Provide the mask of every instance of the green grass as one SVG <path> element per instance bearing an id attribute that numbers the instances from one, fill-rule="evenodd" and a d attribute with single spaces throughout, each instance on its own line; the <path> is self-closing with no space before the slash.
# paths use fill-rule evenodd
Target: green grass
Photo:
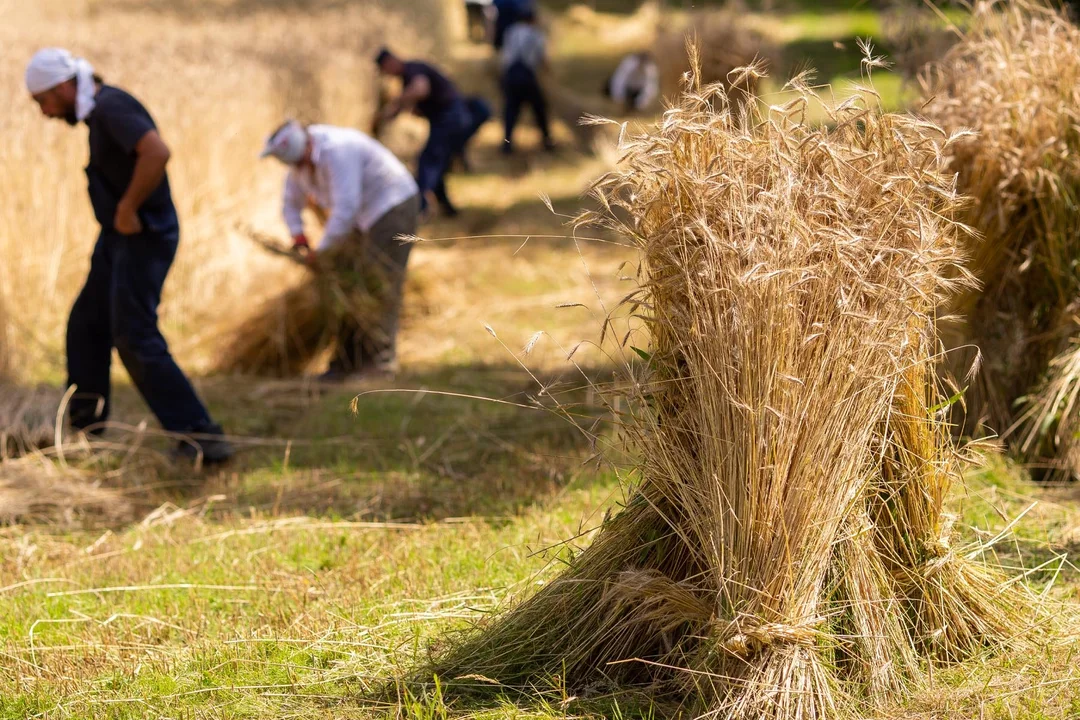
<path id="1" fill-rule="evenodd" d="M 409 322 L 402 337 L 407 370 L 394 387 L 414 392 L 377 392 L 360 396 L 355 416 L 348 409 L 355 392 L 242 379 L 204 378 L 199 389 L 244 450 L 231 468 L 206 474 L 171 466 L 156 455 L 166 444 L 152 440 L 132 459 L 119 454 L 85 463 L 137 509 L 131 521 L 114 525 L 32 524 L 0 528 L 0 719 L 47 718 L 450 718 L 662 717 L 664 712 L 641 697 L 572 699 L 555 677 L 533 697 L 508 696 L 488 706 L 455 705 L 435 686 L 379 705 L 372 691 L 422 665 L 430 652 L 509 599 L 527 595 L 567 558 L 566 539 L 578 547 L 625 494 L 612 470 L 589 461 L 595 452 L 581 432 L 551 409 L 553 395 L 588 429 L 603 406 L 563 357 L 577 340 L 596 338 L 604 312 L 629 291 L 623 248 L 545 238 L 522 245 L 525 236 L 570 234 L 538 196 L 547 192 L 559 213 L 572 214 L 581 206 L 580 192 L 604 165 L 568 150 L 554 158 L 531 156 L 506 162 L 497 154 L 498 130 L 485 129 L 470 176 L 453 178 L 451 189 L 466 210 L 461 220 L 428 227 L 428 237 L 504 234 L 520 238 L 443 241 L 416 249 L 414 270 L 424 282 L 423 312 Z M 1080 489 L 1037 487 L 1008 462 L 971 470 L 951 501 L 965 542 L 986 541 L 1023 513 L 1010 534 L 985 555 L 1028 580 L 1054 607 L 1080 603 L 1080 574 L 1069 559 L 1080 547 Z M 1074 648 L 1058 645 L 932 670 L 928 684 L 887 717 L 1032 719 L 1080 717 L 1080 692 Z M 863 6 L 842 5 L 826 12 L 797 11 L 771 18 L 786 43 L 785 62 L 813 65 L 838 92 L 859 74 L 853 38 L 877 32 L 877 16 Z M 560 37 L 555 75 L 573 89 L 590 95 L 619 53 L 589 47 L 587 35 Z M 136 426 L 148 413 L 130 388 L 122 385 L 116 403 L 117 418 Z M 874 81 L 888 107 L 901 107 L 905 100 L 898 77 L 880 73 Z M 579 355 L 591 380 L 609 381 L 612 367 L 587 347 Z M 550 333 L 524 361 L 538 374 L 538 384 L 513 357 L 537 329 Z M 629 7 L 621 0 L 597 0 L 601 11 Z M 513 404 L 439 395 L 434 391 L 502 400 Z M 38 374 L 59 383 L 61 373 L 53 366 Z M 555 309 L 566 302 L 590 304 L 590 308 Z M 490 323 L 506 347 L 482 328 Z"/>
<path id="2" fill-rule="evenodd" d="M 499 488 L 484 483 L 482 462 L 455 483 L 480 483 L 493 514 L 432 521 L 422 512 L 397 524 L 363 522 L 364 512 L 327 511 L 305 516 L 299 507 L 268 509 L 249 499 L 258 488 L 316 491 L 322 479 L 340 483 L 331 492 L 367 497 L 387 482 L 424 484 L 438 474 L 421 463 L 409 471 L 407 456 L 387 441 L 374 444 L 385 452 L 378 462 L 400 469 L 357 474 L 355 461 L 332 461 L 313 471 L 266 466 L 249 473 L 233 499 L 214 508 L 193 500 L 188 511 L 107 531 L 59 531 L 29 525 L 0 531 L 0 718 L 47 717 L 364 717 L 382 714 L 365 701 L 372 688 L 422 663 L 430 646 L 558 569 L 550 564 L 560 551 L 545 549 L 592 526 L 623 495 L 611 472 L 579 471 L 524 503 L 518 481 L 533 471 L 523 457 L 505 458 L 494 466 L 507 482 Z M 988 469 L 969 473 L 966 489 L 955 497 L 967 540 L 985 539 L 1037 500 L 996 554 L 1003 564 L 1014 568 L 1044 566 L 1030 581 L 1055 601 L 1080 601 L 1080 573 L 1060 556 L 1074 548 L 1078 515 L 1073 488 L 1039 490 L 1008 465 L 996 460 Z M 950 695 L 956 707 L 978 708 L 989 717 L 1065 717 L 1080 701 L 1080 686 L 1068 681 L 1072 651 L 1058 649 L 938 671 L 936 693 Z M 384 426 L 407 426 L 397 444 L 429 434 L 439 415 L 418 423 L 405 404 L 383 406 Z M 297 421 L 313 426 L 338 427 L 341 415 L 337 399 L 321 403 Z M 484 709 L 487 717 L 515 717 L 527 712 L 557 717 L 564 711 L 550 700 L 546 708 L 529 703 Z M 408 701 L 401 709 L 406 717 L 443 717 L 448 710 L 435 695 Z M 1026 681 L 1032 688 L 1008 695 L 972 692 L 981 683 L 1023 688 Z M 468 424 L 488 419 L 508 429 L 500 409 L 483 409 Z M 912 702 L 916 708 L 932 696 L 920 693 Z M 210 481 L 228 484 L 228 474 Z"/>

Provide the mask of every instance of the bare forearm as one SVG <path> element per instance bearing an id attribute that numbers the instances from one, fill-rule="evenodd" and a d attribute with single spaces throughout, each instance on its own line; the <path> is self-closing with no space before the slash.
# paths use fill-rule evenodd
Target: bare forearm
<path id="1" fill-rule="evenodd" d="M 401 99 L 399 98 L 388 102 L 379 115 L 379 121 L 386 122 L 391 121 L 399 115 L 402 109 L 401 104 Z"/>
<path id="2" fill-rule="evenodd" d="M 130 184 L 121 199 L 121 203 L 133 209 L 138 209 L 160 184 L 163 180 L 169 156 L 167 152 L 151 151 L 138 155 Z"/>

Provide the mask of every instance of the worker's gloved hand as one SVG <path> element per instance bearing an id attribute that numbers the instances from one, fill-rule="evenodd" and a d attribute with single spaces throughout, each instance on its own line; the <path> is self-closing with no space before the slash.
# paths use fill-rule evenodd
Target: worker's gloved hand
<path id="1" fill-rule="evenodd" d="M 293 251 L 301 254 L 310 252 L 311 248 L 308 240 L 305 234 L 301 233 L 293 237 Z"/>

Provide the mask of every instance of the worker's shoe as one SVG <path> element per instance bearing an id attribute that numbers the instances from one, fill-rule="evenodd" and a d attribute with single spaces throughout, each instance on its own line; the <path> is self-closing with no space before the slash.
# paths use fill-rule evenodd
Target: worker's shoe
<path id="1" fill-rule="evenodd" d="M 234 450 L 231 444 L 225 439 L 223 430 L 220 425 L 212 423 L 200 429 L 193 431 L 179 441 L 173 453 L 174 457 L 205 465 L 221 464 L 232 458 Z"/>

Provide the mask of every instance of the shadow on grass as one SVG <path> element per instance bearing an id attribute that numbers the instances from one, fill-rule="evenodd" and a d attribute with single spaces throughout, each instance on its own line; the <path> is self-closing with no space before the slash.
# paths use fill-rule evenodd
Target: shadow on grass
<path id="1" fill-rule="evenodd" d="M 603 432 L 605 408 L 589 383 L 611 381 L 611 369 L 591 369 L 582 374 L 541 375 L 542 388 L 518 365 L 466 364 L 404 373 L 391 384 L 323 387 L 310 382 L 261 380 L 250 378 L 207 378 L 199 388 L 217 418 L 234 438 L 240 453 L 228 467 L 203 472 L 161 461 L 136 462 L 123 472 L 101 468 L 106 484 L 121 490 L 147 510 L 168 502 L 186 506 L 216 497 L 213 512 L 278 516 L 298 514 L 368 520 L 429 521 L 469 516 L 508 517 L 574 484 L 602 479 L 588 431 Z M 121 388 L 116 401 L 117 415 L 140 412 L 138 398 L 130 388 Z M 129 430 L 113 430 L 110 435 L 120 449 L 136 434 Z M 164 450 L 163 441 L 150 439 L 144 445 Z"/>
<path id="2" fill-rule="evenodd" d="M 1001 543 L 994 548 L 991 564 L 1000 565 L 1009 576 L 1023 574 L 1026 583 L 1038 593 L 1051 585 L 1076 583 L 1080 576 L 1080 540 L 1071 540 L 1064 542 L 1036 542 L 1029 540 L 1015 540 L 1010 542 Z"/>
<path id="3" fill-rule="evenodd" d="M 661 718 L 689 717 L 673 694 L 659 695 L 655 689 L 620 689 L 601 693 L 585 698 L 570 694 L 557 677 L 551 678 L 546 687 L 515 689 L 499 685 L 481 677 L 470 678 L 418 680 L 388 682 L 371 693 L 354 700 L 355 704 L 368 710 L 384 711 L 387 717 L 432 718 L 461 718 L 488 717 L 492 711 L 500 711 L 511 717 L 519 716 L 553 718 L 605 718 L 615 720 L 654 720 Z"/>

